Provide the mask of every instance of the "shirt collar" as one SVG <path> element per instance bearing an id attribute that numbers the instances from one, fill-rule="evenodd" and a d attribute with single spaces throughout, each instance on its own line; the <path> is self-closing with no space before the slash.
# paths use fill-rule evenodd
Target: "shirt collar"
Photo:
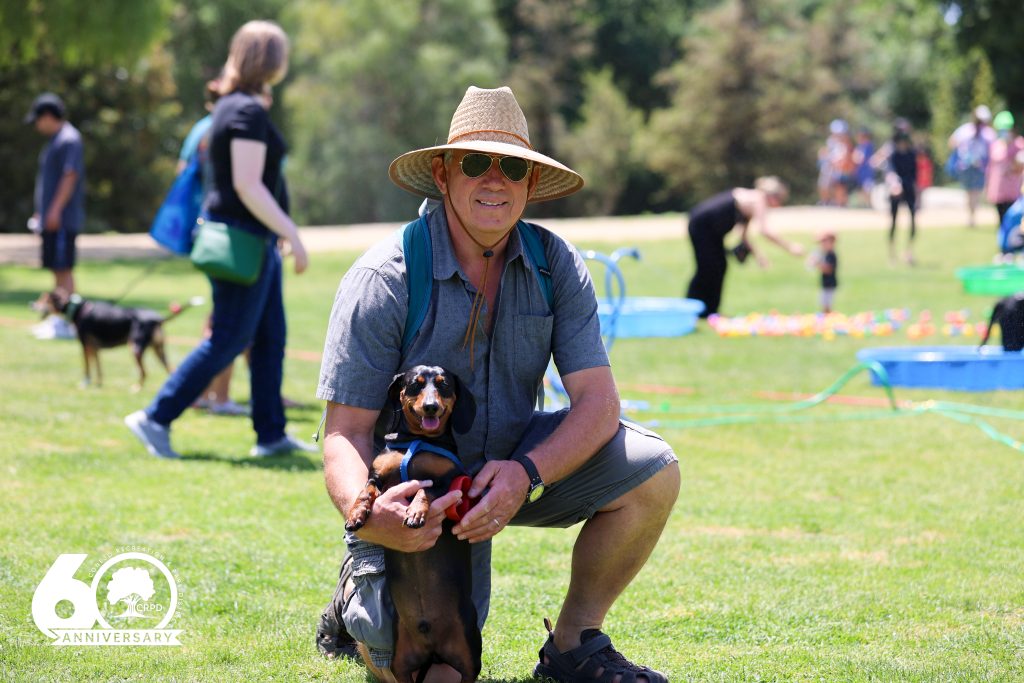
<path id="1" fill-rule="evenodd" d="M 433 277 L 438 280 L 447 280 L 461 271 L 454 253 L 443 203 L 428 214 L 428 226 L 430 231 L 433 254 Z M 521 258 L 529 267 L 529 260 L 524 258 L 521 240 L 518 227 L 510 231 L 506 255 L 506 264 L 517 258 Z"/>

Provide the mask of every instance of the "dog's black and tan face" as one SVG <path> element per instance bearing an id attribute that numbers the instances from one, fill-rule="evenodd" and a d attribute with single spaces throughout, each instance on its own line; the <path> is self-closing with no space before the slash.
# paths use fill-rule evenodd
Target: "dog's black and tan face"
<path id="1" fill-rule="evenodd" d="M 41 317 L 45 318 L 51 315 L 62 315 L 66 310 L 70 300 L 70 294 L 65 290 L 60 287 L 52 291 L 41 293 L 38 299 L 31 305 L 32 309 L 40 313 Z"/>
<path id="2" fill-rule="evenodd" d="M 448 373 L 438 366 L 416 366 L 396 377 L 391 385 L 391 392 L 396 398 L 407 426 L 411 433 L 429 438 L 443 434 L 454 414 L 462 384 L 457 376 Z"/>

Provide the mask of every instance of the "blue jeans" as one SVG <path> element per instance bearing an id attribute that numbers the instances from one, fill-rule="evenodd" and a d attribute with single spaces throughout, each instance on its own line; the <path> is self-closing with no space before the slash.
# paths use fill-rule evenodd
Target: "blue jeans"
<path id="1" fill-rule="evenodd" d="M 158 423 L 167 426 L 180 416 L 199 396 L 213 378 L 231 363 L 241 352 L 250 347 L 249 365 L 251 381 L 252 421 L 258 443 L 269 444 L 284 437 L 286 420 L 281 395 L 284 353 L 286 340 L 286 324 L 283 304 L 281 259 L 276 247 L 276 239 L 268 239 L 265 261 L 259 278 L 253 285 L 247 286 L 211 279 L 213 306 L 210 337 L 199 344 L 166 381 L 151 404 L 145 410 L 148 417 Z"/>

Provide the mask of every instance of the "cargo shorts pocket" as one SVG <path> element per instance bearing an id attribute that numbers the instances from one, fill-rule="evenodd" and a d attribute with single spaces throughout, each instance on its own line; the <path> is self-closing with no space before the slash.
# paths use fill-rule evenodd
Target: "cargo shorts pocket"
<path id="1" fill-rule="evenodd" d="M 342 619 L 347 630 L 358 641 L 376 650 L 392 650 L 394 611 L 386 583 L 384 548 L 358 540 L 349 544 L 349 551 L 352 556 L 352 578 L 353 590 L 343 598 Z"/>

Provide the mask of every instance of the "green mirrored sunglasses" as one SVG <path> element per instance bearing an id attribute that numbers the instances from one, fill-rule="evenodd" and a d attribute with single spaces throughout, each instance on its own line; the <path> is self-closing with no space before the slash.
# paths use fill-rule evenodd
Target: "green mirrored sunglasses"
<path id="1" fill-rule="evenodd" d="M 530 162 L 522 158 L 511 156 L 500 156 L 483 153 L 472 152 L 465 155 L 460 162 L 460 168 L 465 176 L 471 178 L 478 178 L 487 172 L 491 167 L 493 160 L 497 159 L 499 167 L 506 178 L 513 182 L 519 182 L 525 179 L 529 173 L 531 168 Z"/>

